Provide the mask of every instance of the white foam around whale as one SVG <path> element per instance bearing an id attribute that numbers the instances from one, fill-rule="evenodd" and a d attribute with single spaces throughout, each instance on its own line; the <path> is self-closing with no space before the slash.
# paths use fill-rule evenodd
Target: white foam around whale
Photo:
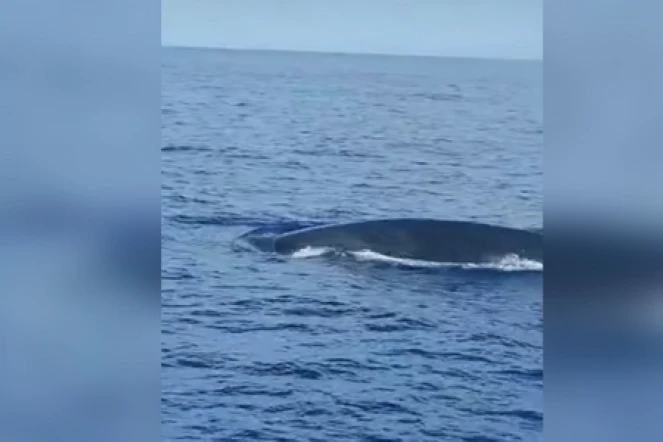
<path id="1" fill-rule="evenodd" d="M 361 261 L 385 262 L 410 267 L 452 267 L 468 269 L 487 269 L 511 272 L 524 271 L 543 271 L 543 263 L 536 261 L 522 258 L 516 255 L 508 255 L 494 262 L 482 263 L 444 263 L 410 259 L 391 257 L 369 250 L 361 250 L 345 253 Z M 293 253 L 291 257 L 301 259 L 318 257 L 335 252 L 332 248 L 323 247 L 305 247 Z"/>

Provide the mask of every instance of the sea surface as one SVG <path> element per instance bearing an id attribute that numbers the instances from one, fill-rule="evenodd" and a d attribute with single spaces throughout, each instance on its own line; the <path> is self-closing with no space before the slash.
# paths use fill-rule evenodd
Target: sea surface
<path id="1" fill-rule="evenodd" d="M 254 441 L 542 441 L 543 399 L 542 338 L 542 270 L 508 265 L 503 268 L 437 268 L 389 262 L 370 256 L 329 259 L 312 253 L 282 258 L 236 246 L 236 238 L 251 229 L 298 223 L 339 222 L 392 217 L 425 217 L 473 220 L 526 228 L 542 227 L 542 64 L 537 62 L 172 48 L 162 50 L 162 419 L 163 440 Z"/>

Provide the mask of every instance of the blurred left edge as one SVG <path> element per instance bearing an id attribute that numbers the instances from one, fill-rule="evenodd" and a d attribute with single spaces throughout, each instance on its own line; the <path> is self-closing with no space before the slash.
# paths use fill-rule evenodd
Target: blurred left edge
<path id="1" fill-rule="evenodd" d="M 0 286 L 0 441 L 147 441 L 160 439 L 160 364 L 160 303 L 156 302 L 160 286 L 160 106 L 160 2 L 87 2 L 80 0 L 35 1 L 5 1 L 0 18 Z"/>

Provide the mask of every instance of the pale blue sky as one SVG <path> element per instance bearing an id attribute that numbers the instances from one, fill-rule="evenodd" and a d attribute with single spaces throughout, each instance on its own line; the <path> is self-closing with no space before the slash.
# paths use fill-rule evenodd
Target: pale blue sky
<path id="1" fill-rule="evenodd" d="M 542 59 L 543 33 L 543 0 L 201 0 L 162 0 L 162 44 L 168 46 L 194 46 L 245 49 L 273 49 L 453 56 L 491 58 Z"/>

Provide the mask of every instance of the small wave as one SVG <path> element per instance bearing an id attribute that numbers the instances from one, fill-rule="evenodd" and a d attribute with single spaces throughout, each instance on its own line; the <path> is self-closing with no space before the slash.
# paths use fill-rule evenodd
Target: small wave
<path id="1" fill-rule="evenodd" d="M 213 150 L 209 148 L 201 146 L 179 145 L 169 145 L 161 147 L 161 152 L 210 152 Z"/>
<path id="2" fill-rule="evenodd" d="M 369 250 L 362 250 L 360 251 L 345 252 L 338 254 L 345 255 L 349 255 L 360 261 L 381 262 L 408 267 L 423 268 L 437 268 L 452 267 L 465 269 L 494 270 L 510 272 L 525 271 L 543 271 L 543 263 L 536 261 L 522 258 L 515 254 L 507 255 L 496 261 L 483 263 L 450 263 L 436 262 L 412 259 L 391 257 Z M 318 257 L 338 252 L 331 248 L 327 247 L 306 247 L 293 253 L 292 257 L 301 259 Z"/>
<path id="3" fill-rule="evenodd" d="M 254 229 L 241 236 L 243 238 L 272 237 L 285 233 L 297 230 L 318 226 L 322 224 L 318 222 L 305 222 L 297 221 L 283 220 L 277 223 L 273 223 L 265 224 L 261 221 L 264 225 L 260 224 Z"/>
<path id="4" fill-rule="evenodd" d="M 231 214 L 225 214 L 205 216 L 197 216 L 182 214 L 177 214 L 179 215 L 168 216 L 167 220 L 180 224 L 185 224 L 195 226 L 245 226 L 259 226 L 265 221 L 260 218 L 256 217 L 248 217 Z"/>
<path id="5" fill-rule="evenodd" d="M 318 257 L 335 252 L 332 248 L 326 247 L 306 247 L 294 252 L 292 255 L 293 258 L 305 259 L 306 258 Z"/>
<path id="6" fill-rule="evenodd" d="M 310 367 L 307 367 L 306 364 L 299 364 L 292 362 L 281 362 L 277 363 L 255 363 L 250 366 L 245 367 L 243 371 L 252 376 L 277 376 L 294 377 L 300 379 L 313 380 L 322 379 L 324 375 L 320 371 Z"/>
<path id="7" fill-rule="evenodd" d="M 440 267 L 445 264 L 441 263 L 427 261 L 412 259 L 392 257 L 368 250 L 362 250 L 348 253 L 360 261 L 372 261 L 383 262 L 412 267 Z"/>
<path id="8" fill-rule="evenodd" d="M 462 268 L 475 269 L 492 269 L 506 271 L 543 271 L 543 263 L 537 261 L 524 258 L 514 254 L 512 254 L 504 257 L 499 260 L 492 263 L 472 263 L 464 264 Z"/>
<path id="9" fill-rule="evenodd" d="M 386 262 L 409 267 L 457 267 L 465 269 L 479 269 L 509 271 L 541 271 L 543 268 L 543 264 L 539 262 L 522 258 L 516 255 L 508 255 L 494 262 L 478 263 L 448 263 L 391 257 L 367 250 L 355 252 L 350 253 L 359 260 L 370 261 Z"/>

